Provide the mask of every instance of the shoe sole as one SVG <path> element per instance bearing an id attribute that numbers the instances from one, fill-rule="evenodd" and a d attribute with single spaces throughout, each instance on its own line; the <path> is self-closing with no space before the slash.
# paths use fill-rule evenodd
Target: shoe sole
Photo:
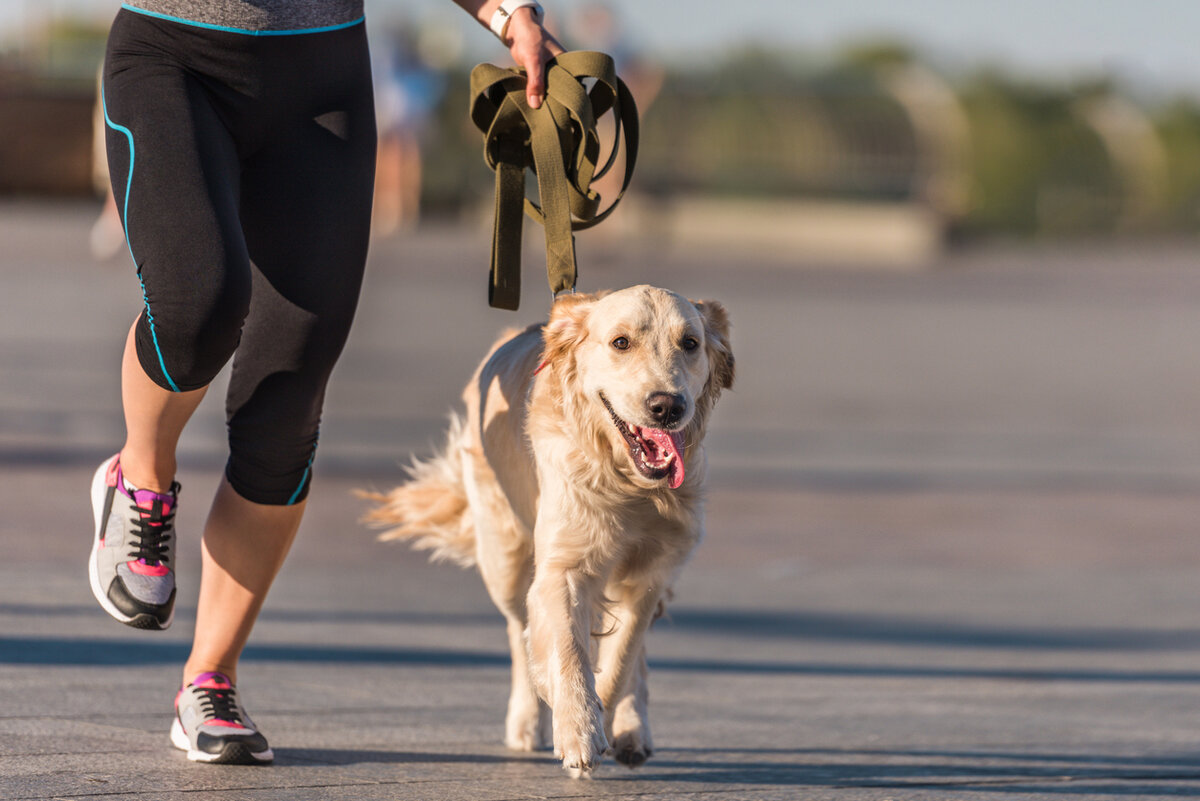
<path id="1" fill-rule="evenodd" d="M 186 752 L 187 759 L 191 761 L 214 764 L 265 765 L 273 762 L 273 753 L 271 749 L 257 753 L 252 752 L 242 743 L 232 742 L 226 744 L 220 753 L 214 754 L 192 749 L 188 738 L 177 717 L 172 722 L 170 737 L 172 745 L 178 749 Z"/>
<path id="2" fill-rule="evenodd" d="M 98 560 L 104 511 L 104 502 L 107 492 L 107 470 L 112 458 L 102 462 L 94 475 L 91 487 L 91 495 L 94 517 L 94 536 L 88 567 L 90 586 L 95 598 L 105 612 L 120 622 L 135 628 L 153 630 L 164 630 L 170 626 L 173 621 L 173 608 L 164 624 L 160 623 L 153 615 L 146 613 L 129 616 L 120 611 L 107 597 L 107 593 L 102 587 L 98 573 Z"/>

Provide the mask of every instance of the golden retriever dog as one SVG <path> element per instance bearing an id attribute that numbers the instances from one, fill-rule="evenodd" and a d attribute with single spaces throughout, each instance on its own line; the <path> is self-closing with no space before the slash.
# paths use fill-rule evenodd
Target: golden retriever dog
<path id="1" fill-rule="evenodd" d="M 512 683 L 504 743 L 525 752 L 550 745 L 574 777 L 588 774 L 606 752 L 632 768 L 644 762 L 653 750 L 647 715 L 647 664 L 643 640 L 650 623 L 662 610 L 679 569 L 703 535 L 704 435 L 709 416 L 722 390 L 731 387 L 735 372 L 726 311 L 716 302 L 695 302 L 660 288 L 640 286 L 605 294 L 564 296 L 555 303 L 548 323 L 506 333 L 492 348 L 464 392 L 466 417 L 453 417 L 445 450 L 430 460 L 413 462 L 410 481 L 385 494 L 362 493 L 377 503 L 365 520 L 388 530 L 380 538 L 409 540 L 438 558 L 478 568 L 493 601 L 505 616 L 512 661 Z"/>

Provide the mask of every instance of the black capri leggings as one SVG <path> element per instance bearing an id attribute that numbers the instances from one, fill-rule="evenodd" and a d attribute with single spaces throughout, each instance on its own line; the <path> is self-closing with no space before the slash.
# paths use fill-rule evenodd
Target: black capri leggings
<path id="1" fill-rule="evenodd" d="M 326 383 L 348 335 L 360 289 L 368 245 L 376 136 L 368 51 L 363 23 L 320 32 L 259 36 L 211 29 L 123 10 L 116 17 L 109 38 L 103 82 L 103 98 L 111 181 L 143 292 L 144 306 L 136 324 L 137 355 L 147 375 L 165 389 L 178 392 L 206 387 L 236 350 L 226 404 L 230 451 L 226 474 L 236 492 L 255 503 L 293 504 L 307 497 Z"/>

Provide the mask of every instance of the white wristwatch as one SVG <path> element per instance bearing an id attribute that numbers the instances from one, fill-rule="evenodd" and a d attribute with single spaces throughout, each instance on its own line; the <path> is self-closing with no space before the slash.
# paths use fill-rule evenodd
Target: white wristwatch
<path id="1" fill-rule="evenodd" d="M 493 14 L 490 21 L 490 30 L 505 44 L 505 32 L 513 12 L 520 8 L 527 7 L 532 8 L 535 18 L 539 21 L 543 18 L 544 10 L 537 0 L 504 0 L 499 7 Z"/>

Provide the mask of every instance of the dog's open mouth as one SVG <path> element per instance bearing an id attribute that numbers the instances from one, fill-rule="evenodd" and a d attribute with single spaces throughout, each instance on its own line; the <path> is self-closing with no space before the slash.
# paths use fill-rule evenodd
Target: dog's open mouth
<path id="1" fill-rule="evenodd" d="M 639 427 L 625 421 L 617 415 L 607 398 L 601 392 L 600 397 L 618 430 L 627 444 L 633 463 L 642 475 L 652 480 L 669 479 L 668 483 L 671 489 L 679 488 L 684 479 L 684 467 L 682 455 L 683 441 L 683 432 Z"/>

